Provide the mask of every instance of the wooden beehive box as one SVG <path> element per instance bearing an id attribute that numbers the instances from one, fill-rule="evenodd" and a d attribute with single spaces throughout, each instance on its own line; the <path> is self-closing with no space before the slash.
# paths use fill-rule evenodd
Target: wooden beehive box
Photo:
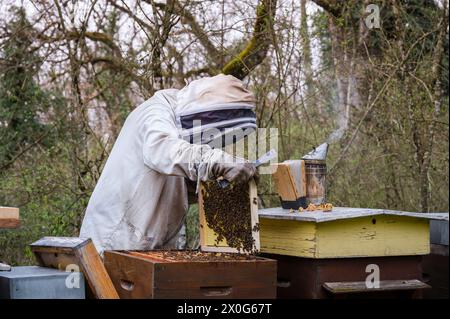
<path id="1" fill-rule="evenodd" d="M 280 208 L 272 208 L 259 210 L 261 241 L 261 252 L 282 255 L 321 259 L 326 258 L 369 257 L 421 255 L 430 254 L 429 220 L 442 218 L 434 214 L 413 213 L 376 209 L 334 207 L 331 212 L 314 211 L 310 212 L 303 212 L 284 210 Z"/>
<path id="2" fill-rule="evenodd" d="M 276 298 L 276 261 L 260 257 L 230 254 L 232 259 L 204 260 L 196 260 L 192 258 L 175 258 L 167 257 L 167 253 L 175 253 L 177 252 L 151 251 L 144 252 L 122 251 L 106 251 L 104 255 L 105 266 L 120 297 L 124 299 L 177 299 L 222 298 L 246 299 L 251 298 Z M 197 252 L 197 254 L 217 255 L 217 253 Z"/>
<path id="3" fill-rule="evenodd" d="M 44 237 L 29 245 L 34 254 L 39 265 L 43 267 L 53 268 L 65 271 L 73 271 L 82 272 L 88 283 L 88 297 L 103 299 L 117 299 L 118 295 L 113 286 L 100 257 L 91 239 L 72 237 Z"/>
<path id="4" fill-rule="evenodd" d="M 199 194 L 199 215 L 200 227 L 199 231 L 200 235 L 200 246 L 202 251 L 215 252 L 230 252 L 232 253 L 243 252 L 229 246 L 226 240 L 221 240 L 217 242 L 217 234 L 208 225 L 205 215 L 205 210 L 204 206 L 206 198 L 205 193 L 205 184 L 202 183 Z M 259 222 L 258 217 L 257 190 L 256 184 L 253 180 L 248 183 L 249 195 L 248 199 L 250 207 L 250 213 L 248 217 L 251 220 L 252 236 L 254 240 L 254 247 L 253 251 L 256 252 L 260 250 Z M 226 190 L 220 190 L 223 200 L 231 204 L 236 199 L 227 197 Z M 227 187 L 232 187 L 231 185 Z"/>
<path id="5" fill-rule="evenodd" d="M 421 262 L 422 256 L 361 257 L 353 258 L 332 258 L 322 259 L 306 258 L 278 255 L 264 254 L 265 257 L 276 259 L 278 272 L 277 299 L 311 299 L 334 298 L 416 298 L 421 296 L 421 291 L 430 287 L 423 281 Z M 377 266 L 380 271 L 380 288 L 374 289 L 366 286 L 366 279 L 374 269 L 367 266 Z"/>

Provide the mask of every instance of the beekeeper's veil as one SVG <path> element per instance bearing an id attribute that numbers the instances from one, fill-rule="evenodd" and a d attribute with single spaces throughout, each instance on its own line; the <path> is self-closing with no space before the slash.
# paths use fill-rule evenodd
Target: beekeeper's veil
<path id="1" fill-rule="evenodd" d="M 221 145 L 223 146 L 237 141 L 253 132 L 256 128 L 256 117 L 254 112 L 255 102 L 254 95 L 244 87 L 242 82 L 233 76 L 221 74 L 213 77 L 203 78 L 192 82 L 178 92 L 176 111 L 176 118 L 181 137 L 192 144 L 208 144 L 214 147 Z"/>

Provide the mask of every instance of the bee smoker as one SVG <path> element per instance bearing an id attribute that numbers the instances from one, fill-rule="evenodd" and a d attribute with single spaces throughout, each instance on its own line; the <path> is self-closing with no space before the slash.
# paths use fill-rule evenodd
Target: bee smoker
<path id="1" fill-rule="evenodd" d="M 328 147 L 328 143 L 323 143 L 312 151 L 301 158 L 305 161 L 306 189 L 306 200 L 307 204 L 311 204 L 318 205 L 322 204 L 326 202 L 326 172 L 327 174 L 326 158 Z"/>

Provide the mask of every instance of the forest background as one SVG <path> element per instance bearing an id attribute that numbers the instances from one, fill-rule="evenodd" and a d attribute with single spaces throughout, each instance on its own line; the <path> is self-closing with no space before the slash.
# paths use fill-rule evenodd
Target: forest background
<path id="1" fill-rule="evenodd" d="M 257 119 L 259 127 L 274 127 L 279 129 L 279 160 L 296 159 L 323 142 L 329 142 L 328 169 L 328 201 L 337 206 L 369 207 L 422 212 L 448 211 L 449 200 L 448 53 L 448 1 L 414 0 L 313 0 L 166 0 L 103 0 L 83 1 L 61 0 L 0 1 L 0 205 L 20 207 L 22 226 L 18 230 L 0 231 L 0 260 L 12 264 L 32 264 L 33 259 L 27 245 L 42 236 L 77 236 L 87 203 L 113 144 L 129 112 L 159 89 L 183 86 L 192 80 L 221 73 L 231 74 L 243 80 L 257 97 Z M 263 176 L 258 189 L 261 206 L 268 207 L 280 205 L 270 176 Z M 197 207 L 192 205 L 186 219 L 187 248 L 198 246 L 198 226 Z"/>

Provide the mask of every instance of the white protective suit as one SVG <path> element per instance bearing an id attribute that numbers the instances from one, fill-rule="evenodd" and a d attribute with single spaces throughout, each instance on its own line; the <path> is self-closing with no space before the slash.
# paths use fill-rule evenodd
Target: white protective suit
<path id="1" fill-rule="evenodd" d="M 254 96 L 242 86 L 242 82 L 231 76 L 219 75 L 194 81 L 181 90 L 171 89 L 158 91 L 154 96 L 139 106 L 129 114 L 117 139 L 90 199 L 80 231 L 80 237 L 91 238 L 100 254 L 105 250 L 147 250 L 157 248 L 175 248 L 177 235 L 183 223 L 188 208 L 186 178 L 194 181 L 211 179 L 211 168 L 214 163 L 232 161 L 233 157 L 219 149 L 214 149 L 204 144 L 192 144 L 188 142 L 189 132 L 197 128 L 188 123 L 194 119 L 204 119 L 209 126 L 224 127 L 256 127 L 253 110 L 254 106 Z"/>

